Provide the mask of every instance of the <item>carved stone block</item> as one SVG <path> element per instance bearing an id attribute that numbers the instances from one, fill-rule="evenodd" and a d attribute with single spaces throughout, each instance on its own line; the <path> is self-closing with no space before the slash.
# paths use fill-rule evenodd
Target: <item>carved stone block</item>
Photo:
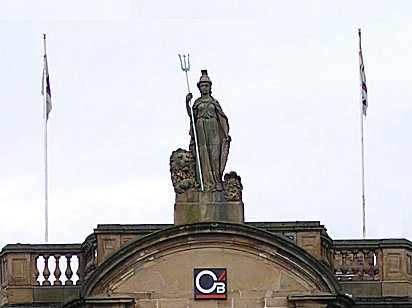
<path id="1" fill-rule="evenodd" d="M 99 264 L 108 256 L 120 248 L 120 236 L 114 235 L 99 235 L 98 238 L 98 264 Z"/>
<path id="2" fill-rule="evenodd" d="M 11 273 L 11 277 L 10 277 L 12 286 L 13 285 L 30 285 L 30 256 L 27 254 L 25 254 L 20 255 L 10 255 L 9 258 L 9 273 Z"/>
<path id="3" fill-rule="evenodd" d="M 213 222 L 218 221 L 223 222 L 244 223 L 244 206 L 242 202 L 175 202 L 174 219 L 175 225 L 203 222 Z"/>

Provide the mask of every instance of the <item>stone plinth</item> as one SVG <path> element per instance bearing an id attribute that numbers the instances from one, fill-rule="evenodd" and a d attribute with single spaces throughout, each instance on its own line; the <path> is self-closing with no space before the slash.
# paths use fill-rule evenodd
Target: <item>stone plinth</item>
<path id="1" fill-rule="evenodd" d="M 191 190 L 181 194 L 176 194 L 176 201 L 174 209 L 174 221 L 175 225 L 179 225 L 202 222 L 221 222 L 244 223 L 244 206 L 242 201 L 226 201 L 225 198 L 224 192 L 214 191 L 216 192 L 203 192 Z"/>

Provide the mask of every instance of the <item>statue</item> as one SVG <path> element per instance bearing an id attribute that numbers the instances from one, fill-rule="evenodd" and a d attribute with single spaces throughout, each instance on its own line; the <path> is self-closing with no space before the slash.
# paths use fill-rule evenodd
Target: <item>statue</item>
<path id="1" fill-rule="evenodd" d="M 170 168 L 171 178 L 175 193 L 174 218 L 175 225 L 203 222 L 222 221 L 236 223 L 244 223 L 244 213 L 242 197 L 243 188 L 240 175 L 233 171 L 223 175 L 228 156 L 231 139 L 229 135 L 229 127 L 228 120 L 218 101 L 211 96 L 211 89 L 212 83 L 206 70 L 202 70 L 201 76 L 197 86 L 200 91 L 200 97 L 192 102 L 193 97 L 189 85 L 188 73 L 190 69 L 189 56 L 179 56 L 181 67 L 185 73 L 188 92 L 185 102 L 190 119 L 190 142 L 188 150 L 180 148 L 172 152 L 170 159 Z"/>
<path id="2" fill-rule="evenodd" d="M 205 191 L 223 191 L 222 178 L 227 160 L 231 138 L 228 134 L 229 130 L 228 120 L 221 107 L 218 101 L 211 96 L 211 88 L 212 84 L 206 70 L 202 70 L 202 75 L 197 85 L 202 97 L 195 100 L 192 106 L 194 123 L 193 126 L 190 107 L 190 102 L 193 97 L 191 93 L 187 94 L 186 99 L 186 105 L 188 113 L 191 119 L 190 134 L 191 138 L 189 148 L 194 157 L 199 154 L 196 164 L 200 161 L 200 168 L 196 167 L 196 176 L 199 181 L 201 175 Z M 193 127 L 196 127 L 196 132 L 193 131 Z M 195 142 L 195 138 L 198 143 L 196 146 Z M 194 133 L 196 133 L 196 139 Z"/>

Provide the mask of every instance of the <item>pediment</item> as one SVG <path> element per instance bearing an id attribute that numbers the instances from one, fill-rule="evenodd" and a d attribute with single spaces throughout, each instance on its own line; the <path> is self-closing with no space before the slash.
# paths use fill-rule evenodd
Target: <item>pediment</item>
<path id="1" fill-rule="evenodd" d="M 228 298 L 241 296 L 260 297 L 275 294 L 287 296 L 291 294 L 339 294 L 339 286 L 333 275 L 318 261 L 305 251 L 284 237 L 245 225 L 222 223 L 201 223 L 168 228 L 129 243 L 102 263 L 88 280 L 82 290 L 82 297 L 105 295 L 118 296 L 128 296 L 141 299 L 166 298 L 193 298 L 194 279 L 193 272 L 195 268 L 225 268 L 227 272 L 227 284 Z"/>

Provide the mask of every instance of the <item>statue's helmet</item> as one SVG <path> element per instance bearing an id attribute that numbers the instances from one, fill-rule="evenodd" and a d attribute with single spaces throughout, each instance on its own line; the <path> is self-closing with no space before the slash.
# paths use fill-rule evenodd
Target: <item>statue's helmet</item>
<path id="1" fill-rule="evenodd" d="M 212 84 L 212 83 L 208 75 L 207 70 L 201 70 L 201 74 L 202 74 L 199 81 L 197 85 L 198 85 L 199 88 L 200 83 L 202 83 L 206 82 L 210 84 L 211 86 Z"/>

